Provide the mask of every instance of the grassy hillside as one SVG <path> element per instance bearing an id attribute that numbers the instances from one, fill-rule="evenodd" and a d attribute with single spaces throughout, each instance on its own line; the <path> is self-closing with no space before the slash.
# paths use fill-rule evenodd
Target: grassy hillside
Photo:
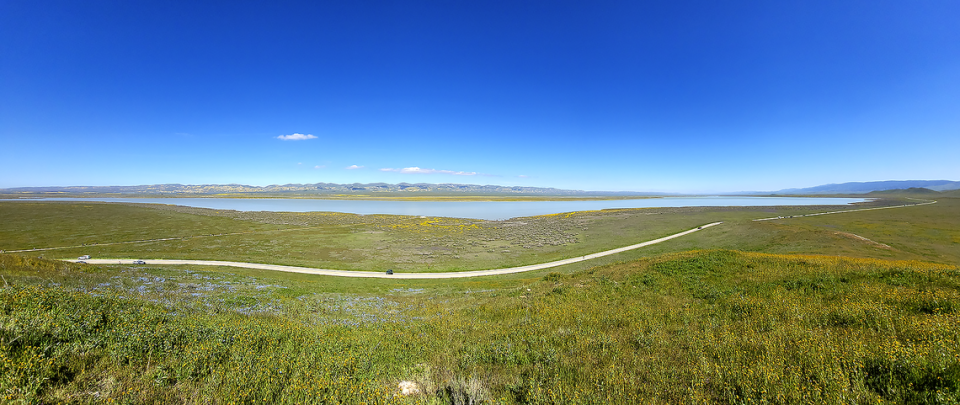
<path id="1" fill-rule="evenodd" d="M 770 221 L 755 221 L 732 218 L 719 226 L 662 244 L 618 256 L 618 260 L 625 260 L 657 254 L 707 248 L 727 249 L 782 254 L 816 254 L 852 257 L 906 260 L 924 260 L 956 265 L 960 264 L 960 198 L 938 198 L 936 204 L 806 217 L 793 217 Z M 718 213 L 718 218 L 725 219 L 724 213 Z"/>
<path id="2" fill-rule="evenodd" d="M 101 257 L 232 260 L 326 268 L 418 272 L 474 270 L 525 265 L 578 256 L 646 241 L 716 221 L 726 222 L 721 226 L 660 245 L 589 263 L 593 265 L 662 253 L 704 248 L 717 248 L 780 253 L 816 253 L 899 259 L 919 259 L 960 264 L 960 250 L 917 248 L 880 249 L 878 244 L 887 244 L 885 237 L 864 236 L 879 243 L 874 245 L 849 235 L 860 230 L 837 225 L 858 217 L 882 218 L 887 213 L 904 218 L 920 228 L 942 226 L 960 216 L 960 206 L 954 198 L 941 203 L 925 206 L 815 217 L 823 226 L 811 226 L 799 218 L 760 222 L 752 219 L 830 211 L 837 207 L 709 207 L 606 210 L 492 221 L 376 215 L 371 216 L 331 213 L 283 213 L 222 211 L 158 205 L 135 205 L 96 203 L 42 203 L 32 202 L 0 203 L 0 251 L 53 247 L 58 249 L 24 253 L 53 258 L 73 258 L 86 254 Z M 916 203 L 906 199 L 885 199 L 867 205 Z M 916 239 L 920 243 L 944 243 L 935 236 Z"/>
<path id="3" fill-rule="evenodd" d="M 856 250 L 825 246 L 820 246 L 808 251 L 829 254 L 856 255 L 867 255 L 871 257 L 927 260 L 945 263 L 960 264 L 960 198 L 938 198 L 936 204 L 899 209 L 890 209 L 860 212 L 853 214 L 841 214 L 787 219 L 771 225 L 787 232 L 795 232 L 801 235 L 821 235 L 848 242 L 836 246 L 856 246 Z M 797 239 L 807 239 L 798 235 Z"/>
<path id="4" fill-rule="evenodd" d="M 899 195 L 912 196 L 935 197 L 940 195 L 940 192 L 922 187 L 909 187 L 911 188 L 899 189 L 895 189 L 872 191 L 863 195 L 869 197 L 880 196 Z"/>
<path id="5" fill-rule="evenodd" d="M 381 280 L 358 286 L 356 280 L 212 269 L 86 266 L 0 254 L 0 394 L 9 402 L 227 403 L 232 402 L 306 403 L 468 403 L 475 401 L 515 403 L 687 403 L 691 402 L 860 403 L 957 403 L 960 399 L 960 268 L 933 263 L 795 255 L 774 255 L 720 250 L 678 253 L 580 270 L 568 275 L 557 273 L 452 281 Z M 425 394 L 406 397 L 396 395 L 400 380 L 416 381 Z"/>

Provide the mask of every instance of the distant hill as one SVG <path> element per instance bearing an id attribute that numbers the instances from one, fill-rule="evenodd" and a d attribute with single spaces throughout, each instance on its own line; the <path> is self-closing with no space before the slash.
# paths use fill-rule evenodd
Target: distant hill
<path id="1" fill-rule="evenodd" d="M 936 191 L 925 188 L 920 188 L 912 187 L 914 188 L 902 189 L 897 189 L 885 190 L 873 191 L 866 194 L 869 195 L 878 195 L 901 194 L 907 194 L 928 195 L 932 196 L 941 194 L 941 192 Z"/>
<path id="2" fill-rule="evenodd" d="M 217 184 L 195 185 L 169 184 L 125 186 L 75 186 L 25 187 L 0 189 L 0 194 L 123 194 L 138 195 L 215 194 L 248 193 L 301 195 L 360 194 L 393 193 L 423 195 L 499 195 L 564 196 L 656 196 L 677 195 L 672 193 L 642 192 L 569 190 L 552 188 L 444 183 L 440 184 L 420 183 L 365 183 L 342 184 L 330 183 L 255 186 L 236 184 Z M 719 193 L 725 195 L 813 194 L 862 194 L 888 191 L 892 193 L 933 193 L 960 189 L 960 182 L 944 180 L 912 180 L 908 181 L 888 181 L 830 184 L 807 188 L 786 189 L 773 192 L 751 192 Z"/>
<path id="3" fill-rule="evenodd" d="M 786 189 L 775 192 L 777 194 L 860 194 L 886 190 L 902 190 L 916 188 L 923 188 L 935 191 L 943 191 L 960 189 L 960 182 L 956 181 L 940 180 L 907 180 L 905 181 L 854 182 L 838 184 L 830 184 L 807 188 Z"/>
<path id="4" fill-rule="evenodd" d="M 390 193 L 443 194 L 466 194 L 481 195 L 486 194 L 572 196 L 624 196 L 663 195 L 652 193 L 588 191 L 549 188 L 489 185 L 408 183 L 390 184 L 385 183 L 351 184 L 317 183 L 313 184 L 294 184 L 259 186 L 254 186 L 235 184 L 219 185 L 215 184 L 195 185 L 170 184 L 125 186 L 79 186 L 57 187 L 27 187 L 0 189 L 1 194 L 81 194 L 86 193 L 109 194 L 209 194 L 232 193 L 307 194 L 357 194 Z"/>

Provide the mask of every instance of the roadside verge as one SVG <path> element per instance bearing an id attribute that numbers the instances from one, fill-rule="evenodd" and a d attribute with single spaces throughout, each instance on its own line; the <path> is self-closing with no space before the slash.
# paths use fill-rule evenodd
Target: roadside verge
<path id="1" fill-rule="evenodd" d="M 706 228 L 721 224 L 723 222 L 716 222 L 653 240 L 597 253 L 544 263 L 508 268 L 471 271 L 438 273 L 402 273 L 386 274 L 382 272 L 338 270 L 279 265 L 227 261 L 199 260 L 145 259 L 147 265 L 201 265 L 234 267 L 311 274 L 344 277 L 406 279 L 437 279 L 488 276 L 518 273 L 544 269 L 585 261 L 623 252 L 663 242 L 693 233 Z M 134 259 L 87 259 L 82 261 L 89 264 L 134 264 Z M 73 263 L 80 260 L 65 260 Z"/>

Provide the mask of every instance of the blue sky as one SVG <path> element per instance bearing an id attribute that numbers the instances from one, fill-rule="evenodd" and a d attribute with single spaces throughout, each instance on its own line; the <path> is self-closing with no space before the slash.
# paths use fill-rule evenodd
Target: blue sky
<path id="1" fill-rule="evenodd" d="M 36 186 L 236 183 L 256 185 L 327 182 L 412 182 L 516 185 L 591 190 L 694 192 L 769 190 L 853 181 L 960 178 L 960 1 L 827 1 L 573 2 L 555 1 L 451 2 L 41 1 L 4 0 L 0 7 L 0 187 Z M 308 139 L 281 139 L 297 133 Z"/>

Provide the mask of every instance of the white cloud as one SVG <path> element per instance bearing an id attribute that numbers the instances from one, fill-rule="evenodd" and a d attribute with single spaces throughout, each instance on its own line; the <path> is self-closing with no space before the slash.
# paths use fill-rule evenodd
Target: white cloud
<path id="1" fill-rule="evenodd" d="M 409 167 L 400 169 L 390 168 L 383 168 L 379 171 L 390 172 L 395 172 L 407 174 L 445 174 L 467 176 L 471 176 L 479 174 L 475 172 L 453 171 L 449 170 L 425 169 L 418 167 Z"/>
<path id="2" fill-rule="evenodd" d="M 317 165 L 313 168 L 316 169 L 322 169 L 327 167 L 324 165 Z"/>
<path id="3" fill-rule="evenodd" d="M 303 140 L 316 139 L 317 137 L 311 134 L 305 134 L 296 133 L 288 135 L 281 135 L 276 138 L 278 139 L 287 141 L 288 140 L 294 140 L 292 141 Z"/>
<path id="4" fill-rule="evenodd" d="M 347 167 L 344 169 L 351 170 L 352 170 L 364 168 L 364 166 L 360 165 L 352 165 Z"/>
<path id="5" fill-rule="evenodd" d="M 529 178 L 529 176 L 527 175 L 519 175 L 516 177 L 523 178 Z"/>

